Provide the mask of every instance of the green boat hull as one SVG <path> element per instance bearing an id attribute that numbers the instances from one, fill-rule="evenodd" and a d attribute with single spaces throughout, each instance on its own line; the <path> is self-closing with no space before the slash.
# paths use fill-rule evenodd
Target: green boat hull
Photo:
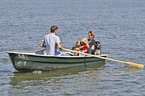
<path id="1" fill-rule="evenodd" d="M 84 56 L 54 56 L 44 55 L 32 53 L 28 53 L 14 52 L 6 52 L 8 53 L 11 60 L 15 69 L 19 71 L 27 71 L 42 70 L 46 71 L 47 70 L 64 69 L 68 68 L 81 67 L 90 67 L 96 65 L 94 66 L 100 67 L 104 65 L 105 64 L 105 60 L 103 59 L 98 58 L 94 57 Z M 108 55 L 101 55 L 102 57 L 106 57 Z"/>

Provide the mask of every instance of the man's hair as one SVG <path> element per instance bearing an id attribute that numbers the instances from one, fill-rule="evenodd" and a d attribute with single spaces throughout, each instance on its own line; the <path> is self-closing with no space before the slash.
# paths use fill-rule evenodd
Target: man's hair
<path id="1" fill-rule="evenodd" d="M 51 30 L 50 28 L 51 33 L 55 33 L 53 32 L 59 28 L 55 25 L 51 26 Z"/>

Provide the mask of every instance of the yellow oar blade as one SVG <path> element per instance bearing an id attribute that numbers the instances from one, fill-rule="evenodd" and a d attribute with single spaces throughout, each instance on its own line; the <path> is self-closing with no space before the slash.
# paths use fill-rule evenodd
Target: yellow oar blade
<path id="1" fill-rule="evenodd" d="M 83 54 L 85 55 L 94 57 L 108 60 L 112 61 L 126 64 L 132 66 L 139 68 L 144 68 L 144 65 L 130 62 L 125 62 L 113 59 L 103 57 L 95 55 L 84 53 Z M 72 50 L 68 49 L 63 49 L 66 51 L 78 53 L 82 54 L 82 52 Z"/>
<path id="2" fill-rule="evenodd" d="M 135 63 L 129 62 L 124 62 L 125 64 L 139 68 L 144 68 L 144 65 Z"/>

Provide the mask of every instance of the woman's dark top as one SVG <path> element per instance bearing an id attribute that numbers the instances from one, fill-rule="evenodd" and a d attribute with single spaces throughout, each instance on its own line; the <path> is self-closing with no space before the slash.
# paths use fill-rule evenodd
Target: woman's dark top
<path id="1" fill-rule="evenodd" d="M 95 46 L 95 40 L 92 40 L 89 44 L 90 46 L 87 51 L 87 53 L 92 54 L 94 54 L 95 50 L 91 50 L 91 48 L 94 44 Z M 89 38 L 88 41 L 90 41 Z"/>
<path id="2" fill-rule="evenodd" d="M 89 44 L 91 49 L 92 45 L 95 45 L 95 40 L 92 40 Z M 89 38 L 88 41 L 90 41 Z"/>

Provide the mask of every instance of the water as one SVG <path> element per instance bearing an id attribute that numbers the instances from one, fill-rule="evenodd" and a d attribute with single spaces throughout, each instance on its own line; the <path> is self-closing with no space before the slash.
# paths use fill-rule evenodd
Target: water
<path id="1" fill-rule="evenodd" d="M 145 95 L 145 80 L 144 76 L 145 72 L 144 69 L 139 69 L 123 64 L 115 62 L 110 61 L 106 61 L 106 65 L 100 68 L 88 68 L 76 69 L 62 70 L 46 72 L 32 72 L 22 73 L 18 72 L 14 69 L 6 51 L 30 52 L 34 52 L 40 49 L 39 45 L 44 35 L 48 34 L 51 25 L 57 25 L 59 28 L 58 36 L 60 37 L 62 44 L 64 48 L 70 48 L 74 45 L 76 41 L 84 37 L 88 38 L 88 31 L 93 30 L 96 35 L 96 40 L 100 40 L 102 47 L 102 53 L 106 53 L 111 58 L 123 61 L 139 63 L 145 65 L 145 50 L 144 52 L 145 44 L 144 45 L 145 37 L 145 15 L 145 1 L 143 0 L 1 0 L 0 3 L 0 64 L 0 95 L 3 96 L 57 96 L 65 96 L 69 95 L 74 96 L 113 96 L 111 95 L 120 96 L 141 96 Z"/>

